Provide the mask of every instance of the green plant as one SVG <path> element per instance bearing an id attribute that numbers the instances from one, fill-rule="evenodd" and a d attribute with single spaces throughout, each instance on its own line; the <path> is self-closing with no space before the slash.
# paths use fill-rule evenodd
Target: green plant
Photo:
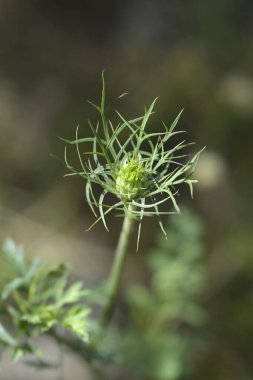
<path id="1" fill-rule="evenodd" d="M 145 109 L 144 115 L 128 121 L 117 111 L 119 122 L 115 127 L 106 115 L 105 100 L 105 83 L 104 78 L 102 74 L 102 94 L 100 106 L 90 102 L 99 114 L 100 119 L 95 126 L 88 121 L 93 137 L 79 138 L 79 127 L 77 127 L 75 140 L 63 140 L 69 144 L 75 146 L 80 164 L 80 170 L 76 169 L 68 162 L 67 153 L 65 149 L 65 160 L 66 166 L 70 172 L 67 176 L 81 176 L 86 182 L 86 199 L 92 211 L 97 218 L 90 228 L 101 220 L 108 231 L 105 216 L 114 209 L 119 215 L 125 218 L 116 251 L 114 261 L 108 283 L 108 291 L 101 322 L 101 326 L 107 326 L 112 316 L 115 305 L 115 301 L 124 264 L 127 246 L 131 232 L 133 221 L 137 220 L 139 224 L 137 242 L 137 251 L 139 243 L 142 221 L 144 216 L 157 216 L 162 231 L 166 236 L 166 233 L 159 216 L 163 214 L 177 214 L 181 212 L 176 200 L 179 185 L 184 183 L 189 186 L 191 194 L 193 196 L 193 184 L 198 181 L 191 178 L 201 151 L 196 154 L 188 161 L 181 161 L 190 155 L 183 150 L 192 144 L 183 141 L 168 149 L 166 145 L 172 137 L 184 131 L 174 131 L 182 112 L 182 110 L 169 128 L 163 122 L 164 132 L 155 133 L 147 132 L 146 128 L 149 120 L 154 111 L 155 99 L 147 110 Z M 115 198 L 115 204 L 105 204 L 105 197 L 110 192 Z M 92 150 L 81 152 L 80 145 L 92 143 Z M 102 190 L 97 200 L 93 187 L 98 184 Z M 159 207 L 169 201 L 170 211 L 161 211 Z M 121 135 L 127 132 L 128 137 L 124 140 Z M 97 216 L 96 208 L 101 215 Z M 147 145 L 149 149 L 145 149 Z"/>
<path id="2" fill-rule="evenodd" d="M 66 149 L 65 154 L 66 167 L 72 172 L 65 176 L 79 175 L 86 180 L 86 199 L 93 213 L 97 218 L 96 207 L 100 215 L 90 229 L 101 219 L 108 231 L 105 217 L 111 210 L 117 210 L 122 217 L 129 215 L 140 222 L 137 244 L 139 241 L 140 229 L 143 216 L 157 216 L 164 214 L 181 213 L 176 200 L 177 188 L 179 184 L 185 183 L 189 185 L 191 194 L 193 194 L 193 184 L 198 181 L 191 178 L 195 168 L 200 152 L 186 162 L 177 161 L 190 155 L 180 151 L 193 144 L 183 141 L 168 149 L 164 146 L 175 135 L 184 133 L 184 131 L 174 131 L 182 112 L 182 110 L 169 128 L 163 122 L 164 132 L 148 133 L 146 129 L 147 124 L 154 111 L 155 99 L 149 108 L 145 110 L 144 115 L 128 121 L 116 110 L 120 122 L 114 127 L 107 115 L 105 105 L 105 85 L 104 76 L 102 76 L 103 82 L 101 104 L 97 105 L 91 102 L 89 103 L 98 111 L 101 120 L 94 126 L 88 121 L 93 137 L 78 138 L 79 125 L 76 130 L 76 137 L 73 141 L 63 140 L 71 145 L 75 145 L 82 170 L 77 170 L 68 162 Z M 158 206 L 170 200 L 173 210 L 165 212 L 159 211 Z M 104 198 L 109 192 L 115 196 L 116 202 L 111 205 L 105 203 Z M 92 143 L 92 151 L 80 152 L 79 144 Z M 100 186 L 102 191 L 98 200 L 94 194 L 93 188 L 96 184 Z M 126 140 L 122 142 L 122 134 L 127 132 L 128 136 Z M 165 232 L 160 222 L 161 229 Z M 148 150 L 143 146 L 149 146 Z M 83 160 L 83 156 L 88 157 Z"/>
<path id="3" fill-rule="evenodd" d="M 74 141 L 64 140 L 69 146 L 75 146 L 81 169 L 76 169 L 70 164 L 65 150 L 65 161 L 68 171 L 67 176 L 81 176 L 86 182 L 86 199 L 96 218 L 90 229 L 101 220 L 107 230 L 106 217 L 112 210 L 124 219 L 105 293 L 101 319 L 90 332 L 88 317 L 90 310 L 84 298 L 87 294 L 81 282 L 70 283 L 67 266 L 61 264 L 56 267 L 45 269 L 38 258 L 31 260 L 26 259 L 22 248 L 15 245 L 12 240 L 7 239 L 2 248 L 5 266 L 5 277 L 0 298 L 0 346 L 12 348 L 14 360 L 28 353 L 38 354 L 32 339 L 42 333 L 46 333 L 90 363 L 99 379 L 104 376 L 98 372 L 96 363 L 115 363 L 119 360 L 123 363 L 132 362 L 140 376 L 150 376 L 156 379 L 178 379 L 182 365 L 186 341 L 177 330 L 167 327 L 181 322 L 189 324 L 202 323 L 203 314 L 194 301 L 194 296 L 201 285 L 201 272 L 198 278 L 198 247 L 194 244 L 198 237 L 198 230 L 193 218 L 180 219 L 188 229 L 179 225 L 179 235 L 174 243 L 175 228 L 168 234 L 169 240 L 159 244 L 158 252 L 151 254 L 150 266 L 153 272 L 153 279 L 150 292 L 142 287 L 136 287 L 131 292 L 128 299 L 132 306 L 131 315 L 132 324 L 116 342 L 117 350 L 123 354 L 119 356 L 114 348 L 109 349 L 110 337 L 102 339 L 113 314 L 127 251 L 127 245 L 131 237 L 134 221 L 138 222 L 137 251 L 139 244 L 143 217 L 156 217 L 163 233 L 167 238 L 166 231 L 159 216 L 170 214 L 179 214 L 180 210 L 176 198 L 181 184 L 186 184 L 193 196 L 193 184 L 197 182 L 192 176 L 201 151 L 190 158 L 187 149 L 192 143 L 181 142 L 171 147 L 172 137 L 184 132 L 175 130 L 182 110 L 169 128 L 163 123 L 164 130 L 160 133 L 147 131 L 147 125 L 153 112 L 156 100 L 144 111 L 144 115 L 128 121 L 117 111 L 119 122 L 115 127 L 107 116 L 105 104 L 105 82 L 102 74 L 102 95 L 100 105 L 90 103 L 98 111 L 100 119 L 95 126 L 89 121 L 92 137 L 80 138 L 78 127 Z M 149 374 L 141 367 L 146 360 L 153 364 Z M 112 204 L 104 202 L 108 193 L 113 200 Z M 141 355 L 134 349 L 143 344 Z M 183 286 L 184 277 L 188 277 L 187 286 Z M 167 355 L 170 357 L 170 365 L 166 366 Z M 168 248 L 171 252 L 170 257 L 165 254 Z M 82 144 L 86 144 L 86 149 L 81 151 Z M 104 350 L 104 343 L 108 344 L 108 349 Z M 168 204 L 167 211 L 162 208 Z M 186 314 L 189 320 L 183 320 Z"/>
<path id="4" fill-rule="evenodd" d="M 32 260 L 27 260 L 22 247 L 16 245 L 11 239 L 7 239 L 2 246 L 2 253 L 4 257 L 4 270 L 5 280 L 0 297 L 0 315 L 6 318 L 10 327 L 13 332 L 9 332 L 0 322 L 0 347 L 8 347 L 12 349 L 14 359 L 18 359 L 25 354 L 31 352 L 36 353 L 37 351 L 31 342 L 34 338 L 42 333 L 48 333 L 53 334 L 53 330 L 56 326 L 67 330 L 86 342 L 88 335 L 88 326 L 87 317 L 90 311 L 88 307 L 83 305 L 83 300 L 87 293 L 81 282 L 75 282 L 69 285 L 68 268 L 63 264 L 45 270 L 39 257 Z"/>

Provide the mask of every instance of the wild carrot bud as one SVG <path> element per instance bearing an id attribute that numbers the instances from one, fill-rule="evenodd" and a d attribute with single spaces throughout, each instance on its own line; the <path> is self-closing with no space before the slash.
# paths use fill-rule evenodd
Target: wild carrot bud
<path id="1" fill-rule="evenodd" d="M 154 112 L 155 99 L 142 116 L 128 121 L 118 112 L 119 122 L 115 127 L 108 118 L 105 111 L 105 84 L 104 79 L 102 75 L 103 85 L 101 101 L 101 105 L 91 104 L 100 114 L 100 121 L 94 126 L 89 122 L 93 137 L 79 138 L 77 128 L 75 141 L 64 140 L 69 144 L 75 145 L 80 163 L 82 169 L 76 170 L 68 162 L 65 150 L 65 160 L 67 168 L 71 171 L 70 175 L 78 175 L 84 178 L 86 182 L 86 199 L 97 219 L 90 228 L 101 219 L 107 229 L 105 217 L 111 210 L 121 211 L 120 215 L 123 216 L 130 212 L 139 222 L 138 240 L 139 240 L 140 228 L 143 217 L 148 216 L 180 213 L 176 198 L 178 194 L 178 185 L 185 184 L 189 185 L 191 196 L 193 192 L 193 184 L 198 182 L 191 178 L 201 151 L 191 158 L 187 160 L 188 153 L 182 153 L 182 150 L 192 144 L 182 141 L 168 148 L 169 143 L 172 136 L 183 133 L 185 131 L 174 131 L 181 115 L 181 111 L 169 128 L 163 122 L 164 132 L 147 132 L 146 127 L 149 119 Z M 116 200 L 114 204 L 105 204 L 105 198 L 109 193 L 115 196 Z M 92 144 L 92 151 L 80 152 L 80 146 L 84 143 Z M 167 211 L 160 211 L 160 206 L 166 202 L 173 208 Z M 94 189 L 94 185 L 98 185 L 103 189 L 98 199 Z M 164 232 L 160 218 L 159 224 Z M 96 208 L 101 216 L 97 217 Z M 87 161 L 83 158 L 88 155 Z M 149 146 L 148 150 L 144 149 Z"/>
<path id="2" fill-rule="evenodd" d="M 125 158 L 121 164 L 120 162 L 119 170 L 117 174 L 116 185 L 116 189 L 118 192 L 120 198 L 129 201 L 140 198 L 144 193 L 147 186 L 147 179 L 148 177 L 147 172 L 144 167 L 142 162 L 141 162 L 136 158 L 133 157 L 129 159 Z"/>

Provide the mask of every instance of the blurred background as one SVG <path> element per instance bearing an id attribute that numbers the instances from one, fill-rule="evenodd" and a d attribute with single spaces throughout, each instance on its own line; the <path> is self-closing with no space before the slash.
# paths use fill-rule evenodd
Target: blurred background
<path id="1" fill-rule="evenodd" d="M 250 0 L 196 1 L 171 0 L 119 1 L 114 0 L 96 1 L 0 0 L 0 238 L 11 236 L 16 242 L 25 246 L 30 255 L 44 257 L 47 263 L 70 262 L 75 275 L 83 279 L 87 287 L 92 286 L 107 277 L 120 227 L 119 219 L 108 218 L 109 235 L 100 223 L 88 233 L 84 232 L 93 221 L 93 216 L 85 201 L 83 180 L 76 178 L 64 178 L 64 144 L 58 137 L 74 139 L 77 123 L 83 136 L 90 134 L 86 119 L 96 120 L 97 116 L 86 100 L 98 102 L 101 90 L 101 71 L 105 70 L 107 86 L 107 101 L 113 120 L 117 120 L 114 107 L 129 119 L 142 114 L 144 105 L 148 106 L 155 97 L 160 96 L 150 128 L 159 131 L 161 127 L 160 119 L 170 124 L 183 107 L 184 112 L 179 124 L 180 128 L 187 131 L 187 139 L 196 142 L 196 150 L 207 147 L 200 160 L 195 177 L 199 180 L 193 202 L 187 192 L 181 194 L 181 203 L 187 205 L 200 220 L 203 227 L 202 242 L 206 276 L 201 302 L 209 318 L 204 333 L 208 342 L 200 353 L 192 374 L 181 379 L 247 380 L 253 378 L 252 352 L 253 348 L 253 207 L 251 199 L 253 188 L 253 164 L 251 143 L 253 138 L 253 4 Z M 150 220 L 144 222 L 139 254 L 135 255 L 134 242 L 130 251 L 123 284 L 149 284 L 146 256 L 155 247 L 159 231 L 156 221 Z M 27 379 L 32 372 L 18 372 L 15 367 L 4 362 L 2 372 L 3 379 Z M 36 374 L 38 379 L 55 378 L 53 374 Z M 119 102 L 114 100 L 125 91 L 130 94 Z M 76 153 L 69 150 L 69 160 L 75 163 Z M 74 380 L 83 378 L 81 373 L 76 373 Z"/>

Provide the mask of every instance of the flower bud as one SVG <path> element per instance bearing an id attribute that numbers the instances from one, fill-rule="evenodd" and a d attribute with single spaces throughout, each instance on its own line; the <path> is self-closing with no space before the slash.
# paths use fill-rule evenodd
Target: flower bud
<path id="1" fill-rule="evenodd" d="M 116 181 L 116 188 L 119 194 L 119 198 L 130 201 L 134 199 L 140 198 L 145 191 L 147 186 L 148 174 L 146 170 L 143 166 L 143 163 L 136 158 L 133 157 L 129 159 L 127 157 L 120 165 Z"/>

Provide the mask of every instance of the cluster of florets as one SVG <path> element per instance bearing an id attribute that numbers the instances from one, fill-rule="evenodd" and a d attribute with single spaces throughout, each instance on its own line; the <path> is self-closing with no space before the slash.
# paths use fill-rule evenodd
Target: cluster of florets
<path id="1" fill-rule="evenodd" d="M 128 201 L 141 198 L 144 195 L 148 185 L 148 174 L 142 162 L 138 158 L 133 157 L 129 158 L 125 158 L 122 163 L 120 163 L 116 181 L 116 189 L 119 194 L 120 198 L 124 199 Z"/>

